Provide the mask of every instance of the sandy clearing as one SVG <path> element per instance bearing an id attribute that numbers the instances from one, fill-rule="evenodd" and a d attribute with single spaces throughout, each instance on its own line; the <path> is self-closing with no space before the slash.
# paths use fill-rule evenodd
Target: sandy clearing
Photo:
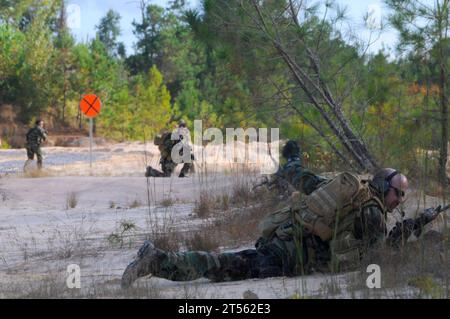
<path id="1" fill-rule="evenodd" d="M 141 143 L 123 143 L 95 148 L 96 159 L 91 172 L 86 148 L 46 148 L 45 175 L 39 178 L 26 178 L 20 171 L 23 164 L 24 150 L 14 150 L 0 151 L 0 251 L 0 297 L 14 296 L 14 288 L 23 285 L 39 285 L 51 278 L 61 285 L 65 284 L 67 265 L 78 264 L 82 268 L 83 287 L 82 292 L 87 294 L 94 289 L 118 289 L 122 272 L 148 233 L 152 224 L 171 220 L 171 226 L 181 231 L 195 231 L 201 221 L 192 214 L 195 201 L 203 190 L 215 193 L 229 192 L 237 178 L 243 178 L 239 170 L 223 165 L 213 165 L 186 179 L 172 178 L 147 179 L 142 176 L 147 162 L 157 168 L 158 153 L 154 146 L 146 146 Z M 342 282 L 342 288 L 352 274 L 344 274 L 339 276 L 320 275 L 292 278 L 276 278 L 224 283 L 212 283 L 203 279 L 192 282 L 173 282 L 158 278 L 140 279 L 136 286 L 159 292 L 155 297 L 178 298 L 242 298 L 242 294 L 249 289 L 263 298 L 286 298 L 298 293 L 307 296 L 321 295 L 331 280 Z M 118 232 L 123 221 L 132 222 L 137 228 L 124 236 L 122 247 L 110 243 L 107 236 Z M 421 194 L 413 192 L 404 208 L 411 216 L 424 205 Z M 76 194 L 78 204 L 72 209 L 67 209 L 67 200 L 70 193 Z M 436 205 L 441 199 L 426 196 L 426 206 Z M 175 204 L 166 208 L 161 203 L 169 197 Z M 234 250 L 249 248 L 253 245 L 248 242 L 247 246 L 233 248 Z M 259 175 L 252 173 L 247 177 L 253 180 Z M 349 296 L 344 288 L 339 297 Z M 442 223 L 433 226 L 444 227 Z"/>

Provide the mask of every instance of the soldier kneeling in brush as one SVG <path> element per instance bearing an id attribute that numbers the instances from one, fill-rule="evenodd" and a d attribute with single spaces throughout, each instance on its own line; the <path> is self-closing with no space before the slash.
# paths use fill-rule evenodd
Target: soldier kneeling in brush
<path id="1" fill-rule="evenodd" d="M 172 156 L 173 151 L 178 152 L 180 157 L 183 158 L 183 151 L 189 150 L 190 156 L 187 161 L 182 160 L 183 166 L 178 177 L 186 177 L 189 172 L 194 173 L 194 166 L 192 162 L 194 159 L 192 152 L 192 148 L 190 144 L 190 133 L 184 120 L 180 120 L 178 127 L 174 132 L 167 132 L 156 136 L 154 142 L 158 147 L 161 153 L 160 162 L 162 172 L 155 169 L 150 166 L 146 167 L 145 177 L 170 177 L 173 173 L 178 163 Z"/>

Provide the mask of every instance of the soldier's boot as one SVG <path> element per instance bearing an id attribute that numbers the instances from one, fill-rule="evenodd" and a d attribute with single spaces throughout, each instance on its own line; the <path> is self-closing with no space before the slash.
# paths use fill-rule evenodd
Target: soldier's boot
<path id="1" fill-rule="evenodd" d="M 122 276 L 121 285 L 122 289 L 126 289 L 130 287 L 138 278 L 149 275 L 156 272 L 160 258 L 163 253 L 158 249 L 149 241 L 145 241 L 138 251 L 137 255 L 133 261 L 128 265 L 124 272 Z"/>
<path id="2" fill-rule="evenodd" d="M 175 169 L 176 165 L 176 164 L 170 161 L 166 161 L 168 162 L 164 162 L 161 166 L 162 166 L 162 170 L 164 175 L 164 177 L 171 177 Z"/>
<path id="3" fill-rule="evenodd" d="M 181 178 L 188 177 L 187 174 L 190 171 L 191 167 L 192 164 L 190 163 L 184 163 L 184 164 L 180 172 L 179 177 Z"/>
<path id="4" fill-rule="evenodd" d="M 145 177 L 165 177 L 165 174 L 155 169 L 150 166 L 148 166 L 146 170 Z"/>

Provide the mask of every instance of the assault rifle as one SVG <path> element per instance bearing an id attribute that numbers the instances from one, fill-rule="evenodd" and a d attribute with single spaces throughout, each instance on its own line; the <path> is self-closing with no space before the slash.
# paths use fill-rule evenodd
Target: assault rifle
<path id="1" fill-rule="evenodd" d="M 412 218 L 406 219 L 402 222 L 397 222 L 393 229 L 389 233 L 388 237 L 388 241 L 395 246 L 399 244 L 402 240 L 402 239 L 406 240 L 412 233 L 417 237 L 419 237 L 423 230 L 424 226 L 436 219 L 441 213 L 450 210 L 450 204 L 442 207 L 442 205 L 437 206 L 436 208 L 432 207 L 425 209 L 417 218 L 413 219 Z"/>
<path id="2" fill-rule="evenodd" d="M 271 176 L 270 177 L 264 176 L 262 181 L 259 183 L 253 186 L 253 190 L 256 190 L 264 186 L 267 190 L 271 190 L 275 189 L 281 194 L 290 194 L 297 191 L 293 185 L 288 182 L 285 178 L 275 173 Z"/>

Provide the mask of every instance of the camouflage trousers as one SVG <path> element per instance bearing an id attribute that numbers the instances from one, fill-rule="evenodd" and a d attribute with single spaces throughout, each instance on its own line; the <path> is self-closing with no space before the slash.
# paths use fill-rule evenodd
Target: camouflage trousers
<path id="1" fill-rule="evenodd" d="M 222 253 L 213 253 L 197 251 L 179 252 L 165 252 L 160 250 L 157 266 L 152 271 L 153 276 L 164 278 L 175 281 L 189 281 L 204 277 L 216 282 L 227 281 L 242 280 L 252 278 L 262 278 L 282 276 L 292 276 L 305 273 L 302 269 L 304 264 L 308 263 L 308 250 L 300 248 L 292 241 L 285 241 L 275 238 L 268 242 L 262 239 L 258 240 L 256 245 L 256 249 L 249 249 L 238 252 Z"/>
<path id="2" fill-rule="evenodd" d="M 29 160 L 34 160 L 34 156 L 36 153 L 37 160 L 37 164 L 38 168 L 42 168 L 43 162 L 43 158 L 42 151 L 40 145 L 34 145 L 26 145 L 27 156 Z"/>
<path id="3" fill-rule="evenodd" d="M 175 169 L 178 164 L 176 163 L 169 157 L 170 158 L 161 158 L 160 162 L 164 176 L 165 177 L 169 177 L 174 173 Z M 193 164 L 191 163 L 183 163 L 183 166 L 180 172 L 180 177 L 184 177 L 187 173 L 193 170 Z"/>

